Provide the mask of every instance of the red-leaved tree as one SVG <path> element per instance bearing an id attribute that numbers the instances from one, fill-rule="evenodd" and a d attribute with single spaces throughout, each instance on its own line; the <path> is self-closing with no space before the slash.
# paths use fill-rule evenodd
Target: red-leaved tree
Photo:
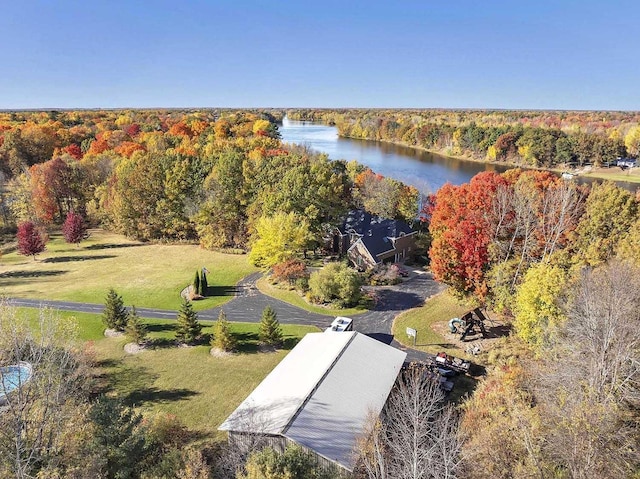
<path id="1" fill-rule="evenodd" d="M 20 224 L 18 227 L 17 236 L 19 253 L 26 256 L 33 256 L 34 260 L 36 255 L 44 251 L 46 242 L 46 236 L 42 234 L 32 221 L 28 221 Z"/>
<path id="2" fill-rule="evenodd" d="M 67 243 L 78 244 L 86 237 L 87 226 L 82 216 L 70 210 L 62 227 L 63 234 Z"/>

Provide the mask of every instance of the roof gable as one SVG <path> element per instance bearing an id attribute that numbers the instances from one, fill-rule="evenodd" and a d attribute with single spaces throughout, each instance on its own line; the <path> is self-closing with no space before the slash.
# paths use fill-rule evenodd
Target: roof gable
<path id="1" fill-rule="evenodd" d="M 260 432 L 266 434 L 280 434 L 285 428 L 352 337 L 350 333 L 330 335 L 334 337 L 323 337 L 321 333 L 312 333 L 306 335 L 272 371 L 222 424 L 218 429 L 242 432 Z"/>
<path id="2" fill-rule="evenodd" d="M 342 234 L 354 233 L 361 236 L 366 236 L 387 237 L 396 238 L 402 235 L 413 233 L 414 231 L 407 223 L 401 220 L 391 219 L 385 219 L 371 214 L 363 210 L 351 210 L 343 221 L 339 229 Z"/>
<path id="3" fill-rule="evenodd" d="M 406 357 L 406 353 L 359 333 L 353 332 L 308 333 L 299 343 L 228 418 L 218 429 L 246 433 L 281 435 L 304 446 L 351 471 L 354 464 L 353 450 L 369 416 L 380 413 Z"/>

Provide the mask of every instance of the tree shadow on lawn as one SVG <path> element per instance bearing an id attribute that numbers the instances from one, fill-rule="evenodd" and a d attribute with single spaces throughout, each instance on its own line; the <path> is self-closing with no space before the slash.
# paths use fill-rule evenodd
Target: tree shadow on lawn
<path id="1" fill-rule="evenodd" d="M 188 389 L 183 388 L 163 389 L 159 389 L 155 387 L 149 387 L 147 388 L 137 389 L 128 394 L 124 399 L 124 402 L 132 406 L 140 405 L 142 403 L 166 403 L 180 400 L 195 396 L 199 394 L 198 392 Z"/>
<path id="2" fill-rule="evenodd" d="M 256 354 L 261 352 L 259 335 L 256 333 L 250 333 L 232 333 L 237 342 L 236 350 L 240 353 L 249 354 Z M 278 349 L 285 350 L 291 350 L 299 342 L 299 338 L 292 336 L 290 337 L 284 336 L 282 344 Z"/>
<path id="3" fill-rule="evenodd" d="M 146 324 L 148 332 L 159 332 L 174 331 L 175 329 L 175 324 L 167 324 L 149 323 L 151 324 Z"/>
<path id="4" fill-rule="evenodd" d="M 241 333 L 232 333 L 233 337 L 237 342 L 237 348 L 238 352 L 242 353 L 253 354 L 259 352 L 259 335 L 256 333 L 246 332 Z"/>
<path id="5" fill-rule="evenodd" d="M 234 296 L 238 290 L 236 286 L 208 286 L 206 294 L 206 297 L 217 296 Z"/>
<path id="6" fill-rule="evenodd" d="M 90 256 L 87 255 L 83 256 L 66 256 L 49 258 L 42 260 L 42 263 L 61 263 L 81 261 L 107 259 L 117 257 L 114 255 L 100 255 Z"/>
<path id="7" fill-rule="evenodd" d="M 138 243 L 107 243 L 103 244 L 96 244 L 83 247 L 85 250 L 89 250 L 91 251 L 96 250 L 109 249 L 124 248 L 144 246 L 144 244 Z"/>
<path id="8" fill-rule="evenodd" d="M 11 271 L 0 273 L 0 279 L 7 278 L 21 278 L 26 279 L 43 277 L 47 277 L 58 276 L 67 273 L 67 271 L 59 270 L 51 270 L 49 271 L 37 270 L 35 271 Z"/>

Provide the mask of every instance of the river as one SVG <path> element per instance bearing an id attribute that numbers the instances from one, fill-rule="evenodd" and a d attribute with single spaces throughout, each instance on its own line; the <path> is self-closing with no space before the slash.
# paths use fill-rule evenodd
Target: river
<path id="1" fill-rule="evenodd" d="M 375 172 L 413 186 L 423 193 L 427 194 L 436 192 L 441 186 L 448 182 L 457 185 L 467 182 L 478 173 L 484 171 L 505 171 L 511 167 L 457 159 L 403 146 L 368 140 L 359 140 L 340 138 L 335 127 L 312 122 L 292 121 L 285 117 L 279 129 L 283 142 L 305 145 L 316 151 L 325 153 L 333 160 L 355 160 L 369 167 Z M 627 182 L 615 182 L 620 186 L 630 191 L 635 191 L 639 185 Z M 591 183 L 597 180 L 582 177 L 577 179 L 582 183 Z"/>

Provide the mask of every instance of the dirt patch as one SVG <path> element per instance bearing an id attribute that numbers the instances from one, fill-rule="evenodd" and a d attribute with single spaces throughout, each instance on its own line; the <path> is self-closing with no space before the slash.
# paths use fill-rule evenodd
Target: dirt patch
<path id="1" fill-rule="evenodd" d="M 230 351 L 225 351 L 221 349 L 217 348 L 212 348 L 210 351 L 211 356 L 218 358 L 225 358 L 230 357 L 234 355 L 234 353 Z"/>
<path id="2" fill-rule="evenodd" d="M 146 345 L 141 345 L 137 343 L 133 342 L 129 343 L 126 343 L 124 347 L 124 351 L 128 354 L 138 354 L 145 350 L 146 349 Z"/>
<path id="3" fill-rule="evenodd" d="M 460 341 L 461 334 L 455 333 L 451 333 L 447 321 L 434 322 L 431 326 L 432 330 L 441 336 L 454 347 L 466 352 L 470 355 L 476 355 L 488 352 L 496 341 L 500 338 L 508 335 L 511 329 L 510 323 L 502 319 L 492 317 L 489 321 L 485 322 L 485 327 L 487 331 L 487 337 L 483 338 L 481 333 L 475 328 L 474 333 L 467 335 L 464 341 Z"/>
<path id="4" fill-rule="evenodd" d="M 119 338 L 124 336 L 123 332 L 108 328 L 104 331 L 104 335 L 105 337 L 114 338 Z"/>

